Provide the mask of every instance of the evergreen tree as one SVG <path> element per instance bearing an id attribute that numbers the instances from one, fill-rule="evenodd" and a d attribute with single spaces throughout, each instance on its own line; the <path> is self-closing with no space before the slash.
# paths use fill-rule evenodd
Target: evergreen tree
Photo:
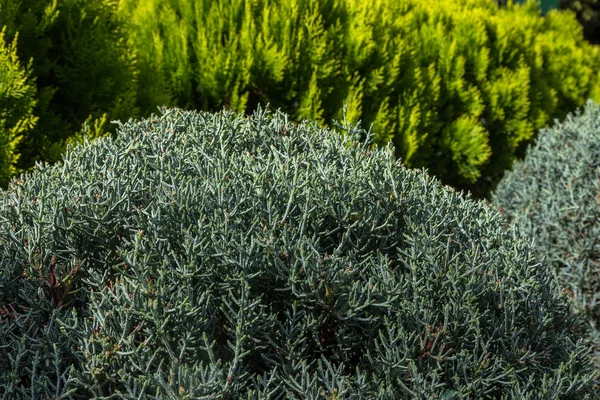
<path id="1" fill-rule="evenodd" d="M 538 4 L 531 2 L 500 9 L 490 0 L 453 0 L 448 2 L 379 0 L 368 3 L 356 0 L 229 1 L 151 0 L 143 2 L 122 0 L 119 10 L 130 23 L 131 43 L 139 52 L 142 84 L 137 95 L 145 114 L 163 104 L 214 111 L 226 106 L 238 112 L 251 113 L 260 102 L 287 111 L 296 121 L 307 117 L 327 126 L 340 119 L 345 108 L 349 119 L 371 126 L 378 146 L 393 141 L 398 157 L 409 167 L 425 167 L 447 184 L 471 191 L 479 197 L 485 196 L 534 138 L 537 130 L 581 105 L 589 98 L 600 98 L 598 73 L 600 51 L 584 41 L 580 27 L 571 13 L 551 13 L 541 19 Z"/>
<path id="2" fill-rule="evenodd" d="M 135 53 L 125 44 L 123 22 L 116 13 L 118 3 L 114 0 L 87 1 L 83 0 L 0 0 L 0 26 L 5 26 L 8 41 L 19 34 L 17 53 L 22 63 L 32 60 L 32 73 L 37 85 L 37 101 L 35 112 L 39 120 L 32 132 L 19 144 L 19 168 L 29 168 L 37 161 L 56 161 L 60 159 L 70 138 L 80 131 L 85 121 L 95 128 L 91 136 L 105 135 L 109 130 L 107 121 L 111 119 L 127 119 L 137 114 L 135 99 L 137 76 Z"/>

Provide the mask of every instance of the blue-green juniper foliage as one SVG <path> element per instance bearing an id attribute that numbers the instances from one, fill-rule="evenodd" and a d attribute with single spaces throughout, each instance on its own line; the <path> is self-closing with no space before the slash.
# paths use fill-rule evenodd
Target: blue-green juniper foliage
<path id="1" fill-rule="evenodd" d="M 545 256 L 548 265 L 557 272 L 561 282 L 576 308 L 586 320 L 585 328 L 586 336 L 594 347 L 594 356 L 597 367 L 600 371 L 600 106 L 589 100 L 584 109 L 569 115 L 564 121 L 541 131 L 537 143 L 529 149 L 525 159 L 503 178 L 492 199 L 508 220 L 519 227 L 522 233 L 535 239 L 535 250 L 540 259 Z"/>
<path id="2" fill-rule="evenodd" d="M 50 167 L 41 166 L 12 183 L 0 197 L 0 307 L 0 395 L 21 398 L 116 398 L 315 399 L 319 398 L 454 399 L 582 399 L 595 397 L 596 385 L 587 349 L 576 334 L 576 320 L 554 276 L 534 258 L 530 242 L 505 227 L 498 213 L 484 203 L 466 199 L 420 171 L 407 170 L 394 158 L 392 146 L 371 151 L 359 126 L 341 125 L 344 136 L 320 128 L 314 123 L 291 124 L 285 114 L 260 111 L 248 118 L 225 112 L 213 114 L 164 109 L 162 116 L 122 125 L 116 139 L 104 138 L 69 149 L 63 162 Z"/>

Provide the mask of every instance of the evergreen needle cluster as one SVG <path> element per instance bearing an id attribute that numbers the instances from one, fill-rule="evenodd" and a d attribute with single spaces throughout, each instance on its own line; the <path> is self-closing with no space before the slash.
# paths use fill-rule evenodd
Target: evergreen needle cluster
<path id="1" fill-rule="evenodd" d="M 528 150 L 526 158 L 504 177 L 493 196 L 493 201 L 510 223 L 518 227 L 523 234 L 535 239 L 535 249 L 539 259 L 545 258 L 547 264 L 555 271 L 578 312 L 585 317 L 586 324 L 581 325 L 587 339 L 593 347 L 596 366 L 600 371 L 600 142 L 600 105 L 589 100 L 585 107 L 568 116 L 565 120 L 541 131 L 538 142 Z"/>
<path id="2" fill-rule="evenodd" d="M 574 399 L 597 398 L 592 365 L 576 331 L 577 320 L 552 273 L 536 260 L 531 243 L 512 229 L 487 204 L 466 198 L 419 171 L 408 170 L 394 159 L 392 146 L 374 149 L 359 137 L 372 137 L 355 125 L 339 125 L 345 135 L 336 135 L 312 122 L 290 123 L 286 114 L 260 110 L 248 118 L 225 111 L 215 114 L 163 109 L 162 116 L 122 124 L 116 139 L 103 138 L 71 148 L 61 163 L 39 167 L 13 182 L 0 197 L 0 305 L 0 395 L 27 399 L 64 398 L 315 399 L 319 398 L 454 399 Z"/>

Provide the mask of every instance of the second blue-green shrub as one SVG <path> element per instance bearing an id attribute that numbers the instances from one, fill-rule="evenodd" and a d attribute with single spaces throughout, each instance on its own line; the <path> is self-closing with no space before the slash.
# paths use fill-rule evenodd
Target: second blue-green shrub
<path id="1" fill-rule="evenodd" d="M 561 283 L 576 309 L 586 320 L 584 327 L 588 341 L 593 345 L 596 362 L 600 369 L 600 106 L 590 100 L 584 108 L 570 115 L 563 121 L 541 131 L 537 141 L 527 152 L 525 159 L 517 164 L 503 179 L 498 186 L 492 200 L 509 222 L 517 226 L 523 234 L 535 239 L 535 250 L 538 257 L 545 258 L 547 265 L 557 273 Z"/>

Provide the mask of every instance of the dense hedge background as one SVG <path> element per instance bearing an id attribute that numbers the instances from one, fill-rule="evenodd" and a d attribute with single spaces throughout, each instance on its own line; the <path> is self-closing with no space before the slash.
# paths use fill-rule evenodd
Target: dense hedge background
<path id="1" fill-rule="evenodd" d="M 22 64 L 26 65 L 31 62 L 31 77 L 35 78 L 36 94 L 34 114 L 38 119 L 36 125 L 26 131 L 18 147 L 20 155 L 18 167 L 24 169 L 32 167 L 36 161 L 54 162 L 61 159 L 67 143 L 81 131 L 83 122 L 89 122 L 91 136 L 99 136 L 107 132 L 109 119 L 128 119 L 138 114 L 135 95 L 137 91 L 137 69 L 134 50 L 124 40 L 126 34 L 122 20 L 116 12 L 117 2 L 113 0 L 0 0 L 0 27 L 5 26 L 8 41 L 19 35 L 16 50 Z"/>
<path id="2" fill-rule="evenodd" d="M 600 44 L 600 2 L 597 0 L 559 0 L 560 9 L 565 10 L 570 10 L 575 13 L 578 21 L 582 25 L 584 36 L 590 43 L 596 44 Z"/>
<path id="3" fill-rule="evenodd" d="M 35 97 L 35 86 L 34 81 L 31 77 L 30 65 L 22 65 L 17 56 L 16 47 L 18 40 L 16 36 L 11 43 L 5 42 L 5 28 L 1 28 L 0 33 L 0 185 L 6 187 L 10 179 L 19 171 L 16 167 L 19 157 L 16 149 L 24 134 L 34 127 L 38 118 L 32 114 L 36 102 Z"/>
<path id="4" fill-rule="evenodd" d="M 397 155 L 409 167 L 425 167 L 446 183 L 484 197 L 539 129 L 583 104 L 588 97 L 598 98 L 599 51 L 584 41 L 580 27 L 572 14 L 553 13 L 542 19 L 535 4 L 500 9 L 490 0 L 428 1 L 313 1 L 188 1 L 154 0 L 142 2 L 123 0 L 119 9 L 130 21 L 132 41 L 140 56 L 141 78 L 139 103 L 154 108 L 154 98 L 182 107 L 213 110 L 226 106 L 238 111 L 251 112 L 259 101 L 289 112 L 295 119 L 308 118 L 330 126 L 334 119 L 341 119 L 344 104 L 348 104 L 348 117 L 372 127 L 378 145 L 393 141 Z"/>
<path id="5" fill-rule="evenodd" d="M 559 0 L 555 1 L 544 1 L 553 10 L 557 9 L 566 11 L 567 10 L 575 13 L 577 19 L 583 28 L 583 32 L 585 39 L 591 43 L 596 44 L 600 44 L 600 2 L 597 0 Z M 499 6 L 506 6 L 510 0 L 496 0 Z M 519 1 L 522 3 L 525 1 Z"/>

